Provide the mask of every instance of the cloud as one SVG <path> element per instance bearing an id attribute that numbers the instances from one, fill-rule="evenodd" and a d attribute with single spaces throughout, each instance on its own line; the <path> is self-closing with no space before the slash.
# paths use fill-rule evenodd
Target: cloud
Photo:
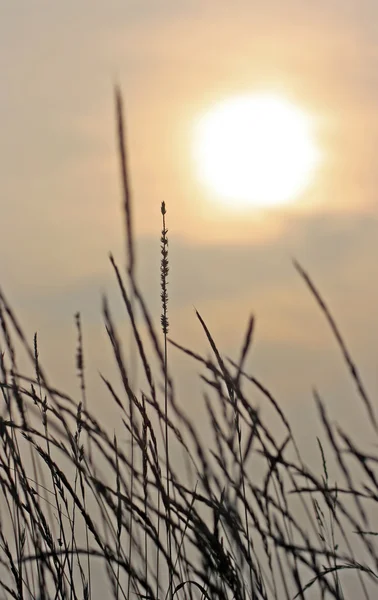
<path id="1" fill-rule="evenodd" d="M 194 317 L 193 306 L 203 312 L 222 334 L 222 341 L 232 344 L 236 334 L 239 341 L 248 313 L 253 312 L 261 324 L 260 335 L 271 342 L 318 346 L 326 328 L 319 329 L 319 323 L 324 321 L 314 301 L 292 265 L 292 258 L 297 259 L 308 272 L 335 313 L 362 344 L 366 330 L 371 332 L 370 323 L 374 317 L 378 290 L 372 275 L 375 269 L 376 241 L 378 237 L 378 218 L 373 215 L 347 216 L 319 214 L 308 217 L 298 217 L 287 222 L 281 235 L 268 243 L 256 243 L 201 244 L 188 241 L 172 234 L 169 249 L 170 264 L 169 283 L 170 311 L 177 331 L 182 330 L 190 335 Z M 67 277 L 59 283 L 46 281 L 44 286 L 22 285 L 13 284 L 13 293 L 21 310 L 31 306 L 58 325 L 60 321 L 80 309 L 90 323 L 99 323 L 101 295 L 105 291 L 112 298 L 118 298 L 117 283 L 105 256 L 101 268 L 86 275 Z M 160 259 L 159 236 L 138 238 L 137 247 L 139 281 L 149 307 L 158 323 L 160 316 Z M 126 314 L 119 300 L 115 304 L 117 318 L 124 319 Z M 119 252 L 116 259 L 123 273 L 123 262 Z"/>

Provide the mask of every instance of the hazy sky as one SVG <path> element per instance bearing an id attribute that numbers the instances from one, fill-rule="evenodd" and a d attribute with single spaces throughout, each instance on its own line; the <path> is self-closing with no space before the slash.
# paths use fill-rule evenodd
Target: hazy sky
<path id="1" fill-rule="evenodd" d="M 159 318 L 159 268 L 160 202 L 165 199 L 170 239 L 170 310 L 172 339 L 201 350 L 206 346 L 192 307 L 198 308 L 224 353 L 236 357 L 248 315 L 253 312 L 257 319 L 255 345 L 248 368 L 271 388 L 291 417 L 300 437 L 310 433 L 314 411 L 311 390 L 316 383 L 334 416 L 357 425 L 360 408 L 339 354 L 323 319 L 291 263 L 293 256 L 311 273 L 336 316 L 373 398 L 377 391 L 377 294 L 378 205 L 377 201 L 378 5 L 376 0 L 342 0 L 188 1 L 68 0 L 58 3 L 23 0 L 0 3 L 0 243 L 1 285 L 30 335 L 38 329 L 42 356 L 55 375 L 57 384 L 73 386 L 75 341 L 74 312 L 81 310 L 93 389 L 92 404 L 97 412 L 104 410 L 97 384 L 97 370 L 110 368 L 110 354 L 101 320 L 101 292 L 108 290 L 120 325 L 125 324 L 107 256 L 111 250 L 123 266 L 123 222 L 116 150 L 113 86 L 118 81 L 125 98 L 141 283 L 158 324 Z M 285 95 L 313 117 L 324 160 L 314 183 L 298 204 L 258 214 L 251 211 L 241 215 L 224 213 L 196 179 L 191 158 L 191 136 L 197 115 L 228 96 L 266 90 Z M 176 379 L 182 382 L 182 400 L 193 415 L 202 399 L 187 390 L 199 390 L 192 381 L 198 367 L 179 359 L 176 366 Z M 315 430 L 310 444 L 316 447 Z"/>

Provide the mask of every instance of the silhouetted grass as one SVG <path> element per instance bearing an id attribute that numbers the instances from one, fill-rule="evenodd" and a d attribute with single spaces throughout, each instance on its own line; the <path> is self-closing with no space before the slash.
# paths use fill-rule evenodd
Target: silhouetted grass
<path id="1" fill-rule="evenodd" d="M 80 314 L 75 317 L 78 339 L 76 359 L 81 395 L 77 401 L 52 386 L 40 362 L 37 335 L 30 346 L 4 294 L 0 291 L 0 326 L 2 334 L 0 364 L 3 409 L 0 421 L 0 556 L 2 597 L 48 599 L 100 599 L 99 583 L 106 581 L 108 597 L 161 599 L 177 597 L 219 599 L 350 598 L 343 583 L 343 572 L 354 571 L 353 598 L 375 598 L 378 570 L 374 517 L 378 499 L 378 485 L 375 468 L 378 457 L 358 448 L 350 435 L 331 422 L 319 393 L 313 393 L 329 450 L 319 441 L 319 472 L 313 472 L 302 459 L 288 421 L 278 402 L 263 384 L 245 371 L 245 362 L 252 342 L 254 319 L 248 321 L 238 363 L 223 356 L 201 314 L 195 313 L 209 344 L 212 358 L 206 358 L 168 338 L 168 251 L 167 208 L 162 203 L 161 264 L 162 333 L 154 325 L 136 281 L 129 178 L 127 170 L 121 93 L 116 89 L 117 124 L 128 260 L 124 276 L 111 255 L 111 262 L 133 333 L 134 347 L 145 378 L 145 391 L 136 388 L 107 299 L 103 299 L 104 322 L 119 374 L 122 389 L 101 375 L 109 400 L 116 405 L 129 445 L 108 433 L 88 408 L 84 358 L 84 345 Z M 168 347 L 199 363 L 207 390 L 203 397 L 208 416 L 208 445 L 203 442 L 197 428 L 180 407 L 169 366 Z M 370 423 L 377 430 L 372 403 L 331 313 L 304 269 L 294 264 L 330 325 Z M 283 427 L 278 438 L 243 389 L 248 381 L 275 412 Z M 18 371 L 16 346 L 20 344 L 27 351 L 35 376 L 28 377 Z M 327 454 L 333 454 L 341 474 L 337 486 L 330 483 L 327 465 Z M 170 456 L 180 450 L 183 459 L 179 469 Z M 142 329 L 147 331 L 149 350 Z"/>

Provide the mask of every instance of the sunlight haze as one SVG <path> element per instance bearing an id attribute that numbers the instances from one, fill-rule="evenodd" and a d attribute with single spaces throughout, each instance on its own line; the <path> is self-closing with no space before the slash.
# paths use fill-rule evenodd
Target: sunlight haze
<path id="1" fill-rule="evenodd" d="M 157 320 L 159 316 L 159 266 L 160 202 L 165 200 L 170 238 L 170 307 L 173 338 L 179 340 L 187 330 L 187 344 L 204 342 L 193 320 L 193 305 L 210 318 L 209 325 L 225 353 L 238 346 L 248 312 L 256 313 L 257 328 L 254 364 L 280 392 L 288 408 L 310 403 L 313 382 L 329 392 L 335 405 L 345 402 L 333 380 L 318 365 L 332 361 L 339 365 L 339 357 L 322 319 L 290 264 L 294 256 L 309 270 L 337 315 L 372 389 L 376 389 L 376 363 L 373 350 L 377 333 L 375 265 L 378 231 L 376 156 L 378 84 L 376 80 L 378 57 L 375 28 L 378 12 L 377 3 L 364 0 L 356 11 L 351 3 L 327 2 L 239 2 L 232 6 L 226 2 L 96 2 L 53 4 L 41 1 L 0 4 L 0 49 L 2 78 L 0 164 L 2 286 L 30 333 L 39 330 L 46 359 L 60 380 L 65 381 L 70 371 L 74 383 L 72 314 L 83 310 L 84 333 L 93 340 L 88 351 L 93 355 L 93 378 L 105 358 L 102 340 L 101 293 L 105 290 L 118 297 L 107 258 L 110 250 L 122 265 L 124 261 L 123 223 L 115 129 L 113 89 L 116 82 L 124 92 L 129 158 L 141 281 Z M 230 98 L 239 98 L 266 90 L 290 101 L 292 107 L 311 118 L 311 142 L 322 155 L 311 182 L 304 174 L 302 194 L 294 201 L 271 206 L 267 213 L 254 209 L 230 211 L 219 199 L 219 191 L 201 181 L 193 163 L 194 124 L 202 114 Z M 297 360 L 304 361 L 294 388 L 290 371 Z M 231 315 L 237 320 L 231 339 L 226 329 Z M 272 167 L 269 185 L 279 181 Z M 101 405 L 95 391 L 92 403 Z M 352 398 L 344 415 L 353 410 Z"/>
<path id="2" fill-rule="evenodd" d="M 115 103 L 115 88 L 122 90 L 136 251 L 136 276 L 160 335 L 162 222 L 161 203 L 165 201 L 169 264 L 168 287 L 169 338 L 207 357 L 212 352 L 195 311 L 203 317 L 225 361 L 239 359 L 249 317 L 255 317 L 251 351 L 243 368 L 269 388 L 288 418 L 305 460 L 321 466 L 317 437 L 326 438 L 314 401 L 315 392 L 324 400 L 331 420 L 352 431 L 358 440 L 375 443 L 348 367 L 323 314 L 293 264 L 294 259 L 309 273 L 334 316 L 377 409 L 378 280 L 377 275 L 378 227 L 378 87 L 377 0 L 235 0 L 66 0 L 62 3 L 43 0 L 1 1 L 0 6 L 0 274 L 0 286 L 33 345 L 33 335 L 38 331 L 39 359 L 54 386 L 79 398 L 81 385 L 77 375 L 77 338 L 74 314 L 81 312 L 88 405 L 110 432 L 122 429 L 121 417 L 100 376 L 109 377 L 117 390 L 123 389 L 101 313 L 106 294 L 136 389 L 146 390 L 147 383 L 133 362 L 130 324 L 109 259 L 110 252 L 123 274 L 126 266 L 125 220 L 119 163 Z M 169 345 L 169 363 L 179 404 L 206 438 L 203 366 Z M 252 398 L 261 414 L 270 410 L 265 398 L 253 391 Z M 31 369 L 25 352 L 17 365 L 22 373 Z M 158 401 L 163 403 L 161 380 L 156 385 Z M 141 326 L 141 338 L 148 338 L 149 327 Z"/>
<path id="3" fill-rule="evenodd" d="M 375 0 L 241 1 L 107 0 L 51 2 L 39 0 L 0 3 L 0 66 L 2 91 L 0 97 L 0 242 L 1 286 L 30 338 L 39 331 L 40 357 L 56 386 L 77 394 L 74 313 L 82 313 L 90 407 L 115 426 L 98 373 L 114 373 L 113 360 L 101 313 L 102 293 L 107 293 L 126 345 L 131 332 L 108 257 L 111 251 L 122 270 L 125 266 L 124 222 L 117 150 L 114 98 L 114 84 L 121 86 L 125 104 L 127 147 L 134 207 L 138 279 L 157 325 L 160 321 L 160 269 L 161 201 L 166 202 L 169 237 L 169 290 L 170 338 L 198 351 L 209 351 L 192 307 L 200 312 L 225 356 L 238 357 L 249 314 L 256 316 L 256 331 L 247 368 L 277 394 L 308 457 L 316 454 L 314 386 L 325 396 L 330 414 L 364 437 L 365 427 L 346 368 L 322 314 L 292 265 L 293 257 L 309 272 L 331 308 L 375 401 L 378 389 L 376 348 L 378 331 L 377 311 L 378 189 L 377 160 L 378 49 L 377 40 L 378 4 Z M 199 367 L 172 349 L 170 357 L 182 406 L 200 422 L 204 409 Z M 251 104 L 262 94 L 273 94 L 277 112 L 250 111 L 251 128 L 240 138 L 246 119 L 228 109 L 216 124 L 217 108 L 249 96 Z M 265 112 L 267 121 L 285 109 L 289 101 L 291 109 L 269 134 L 260 117 Z M 196 149 L 196 126 L 204 114 L 209 128 Z"/>

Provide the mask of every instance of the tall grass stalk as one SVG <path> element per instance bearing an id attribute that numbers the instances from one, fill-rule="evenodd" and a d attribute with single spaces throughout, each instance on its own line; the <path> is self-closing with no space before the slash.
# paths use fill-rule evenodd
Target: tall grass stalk
<path id="1" fill-rule="evenodd" d="M 169 270 L 168 249 L 168 231 L 166 227 L 166 208 L 164 200 L 161 205 L 162 222 L 161 243 L 161 263 L 160 267 L 161 275 L 161 302 L 162 308 L 161 323 L 164 341 L 164 405 L 165 427 L 165 444 L 166 466 L 166 484 L 167 492 L 166 497 L 167 501 L 166 506 L 168 517 L 166 521 L 167 527 L 168 550 L 169 554 L 170 564 L 172 564 L 172 549 L 171 526 L 170 495 L 170 474 L 169 451 L 168 407 L 168 346 L 167 337 L 169 329 L 168 310 L 168 274 Z M 171 598 L 173 594 L 173 587 L 172 572 L 169 568 L 169 584 L 168 594 Z"/>
<path id="2" fill-rule="evenodd" d="M 125 234 L 126 244 L 127 270 L 131 281 L 134 281 L 136 264 L 134 246 L 133 223 L 133 215 L 127 159 L 125 140 L 125 129 L 123 111 L 123 101 L 122 96 L 118 87 L 116 87 L 115 93 L 117 120 L 118 143 L 121 173 L 121 179 L 123 194 L 123 199 L 125 222 Z M 134 352 L 133 335 L 131 330 L 130 337 L 130 355 L 132 362 L 132 373 L 136 379 L 137 366 L 136 353 Z M 132 545 L 133 519 L 133 514 L 131 511 L 130 516 L 129 555 L 129 562 L 131 561 Z M 130 430 L 134 431 L 134 410 L 133 403 L 130 398 L 129 404 L 130 418 Z M 134 470 L 132 469 L 130 475 L 130 480 L 131 496 L 133 496 L 134 486 Z M 135 458 L 133 437 L 131 435 L 131 461 L 133 465 Z M 128 581 L 128 598 L 130 595 L 131 587 L 131 581 L 129 576 Z M 117 583 L 119 580 L 119 564 L 117 570 Z M 134 295 L 132 295 L 131 301 L 134 309 Z M 118 534 L 121 535 L 121 529 Z"/>

